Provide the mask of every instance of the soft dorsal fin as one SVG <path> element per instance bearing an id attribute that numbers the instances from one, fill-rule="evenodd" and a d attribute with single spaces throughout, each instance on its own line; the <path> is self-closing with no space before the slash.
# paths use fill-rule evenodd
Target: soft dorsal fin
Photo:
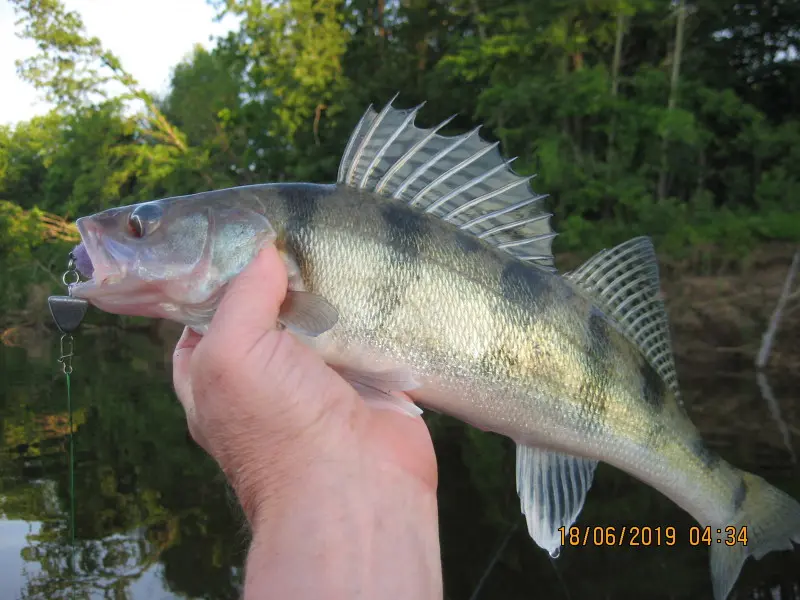
<path id="1" fill-rule="evenodd" d="M 667 315 L 661 294 L 657 259 L 651 240 L 646 237 L 637 237 L 608 250 L 599 252 L 580 267 L 564 276 L 589 294 L 599 306 L 642 351 L 647 359 L 680 401 L 680 395 L 670 338 Z"/>
<path id="2" fill-rule="evenodd" d="M 421 106 L 405 110 L 394 109 L 390 103 L 379 113 L 369 107 L 348 141 L 339 169 L 338 182 L 355 188 L 367 190 L 399 200 L 443 219 L 520 259 L 553 270 L 552 241 L 555 235 L 550 225 L 551 214 L 544 210 L 543 201 L 546 196 L 534 193 L 528 184 L 531 178 L 516 175 L 499 153 L 497 143 L 491 144 L 481 139 L 476 129 L 458 136 L 441 136 L 437 132 L 450 122 L 451 118 L 430 129 L 421 129 L 415 126 L 414 119 Z"/>

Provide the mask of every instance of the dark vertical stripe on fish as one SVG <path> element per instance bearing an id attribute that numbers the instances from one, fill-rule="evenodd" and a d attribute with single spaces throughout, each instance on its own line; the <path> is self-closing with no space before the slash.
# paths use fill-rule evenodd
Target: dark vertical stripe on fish
<path id="1" fill-rule="evenodd" d="M 500 282 L 503 296 L 511 301 L 531 300 L 536 304 L 543 304 L 549 301 L 552 288 L 552 283 L 544 272 L 532 266 L 511 258 L 507 263 L 502 272 Z"/>
<path id="2" fill-rule="evenodd" d="M 318 205 L 319 201 L 320 191 L 315 188 L 320 186 L 310 186 L 306 184 L 285 184 L 280 186 L 279 191 L 285 212 L 287 216 L 286 229 L 292 233 L 296 233 L 313 225 L 314 218 L 319 209 Z"/>
<path id="3" fill-rule="evenodd" d="M 319 209 L 319 201 L 322 196 L 329 194 L 330 190 L 322 186 L 310 184 L 282 184 L 277 187 L 282 207 L 285 212 L 285 230 L 282 239 L 287 251 L 296 261 L 302 278 L 308 288 L 313 290 L 313 280 L 312 265 L 306 253 L 309 246 L 309 238 L 312 234 L 314 221 Z"/>
<path id="4" fill-rule="evenodd" d="M 485 352 L 479 359 L 479 366 L 483 374 L 500 378 L 500 379 L 514 377 L 519 367 L 519 360 L 515 353 L 505 345 L 499 344 Z"/>
<path id="5" fill-rule="evenodd" d="M 370 302 L 372 306 L 376 308 L 377 318 L 375 325 L 375 333 L 383 331 L 392 321 L 393 316 L 396 310 L 400 307 L 402 302 L 403 292 L 391 277 L 385 283 L 378 285 L 374 292 L 370 296 Z"/>
<path id="6" fill-rule="evenodd" d="M 408 207 L 392 202 L 381 207 L 381 215 L 387 227 L 387 236 L 390 247 L 407 259 L 416 259 L 422 251 L 423 242 L 428 232 L 428 223 L 423 215 Z"/>
<path id="7" fill-rule="evenodd" d="M 394 264 L 388 265 L 383 277 L 383 283 L 379 284 L 371 295 L 379 309 L 375 331 L 383 330 L 392 320 L 394 313 L 400 307 L 408 291 L 408 286 L 398 287 L 397 279 L 407 276 L 413 279 L 419 276 L 416 266 L 416 260 L 422 252 L 429 229 L 429 223 L 423 215 L 404 205 L 392 202 L 380 205 L 380 215 L 385 226 L 388 246 L 396 253 L 390 259 Z"/>
<path id="8" fill-rule="evenodd" d="M 641 388 L 641 392 L 644 402 L 654 410 L 659 411 L 664 407 L 666 395 L 666 385 L 652 366 L 643 358 L 640 366 Z"/>
<path id="9" fill-rule="evenodd" d="M 473 235 L 464 232 L 460 230 L 456 232 L 456 241 L 460 249 L 466 253 L 471 254 L 477 252 L 482 249 L 482 245 L 479 239 Z"/>
<path id="10" fill-rule="evenodd" d="M 590 356 L 596 357 L 602 364 L 608 363 L 608 356 L 611 344 L 610 337 L 610 333 L 611 325 L 604 313 L 593 304 L 590 309 L 587 326 L 589 334 L 587 352 Z"/>
<path id="11" fill-rule="evenodd" d="M 721 460 L 718 454 L 709 450 L 704 443 L 702 439 L 698 436 L 692 444 L 691 446 L 691 450 L 698 458 L 706 469 L 715 469 Z"/>
<path id="12" fill-rule="evenodd" d="M 584 382 L 581 387 L 580 395 L 587 400 L 581 417 L 594 427 L 600 422 L 597 418 L 603 415 L 606 411 L 609 398 L 606 392 L 608 384 L 611 378 L 613 362 L 611 354 L 612 347 L 611 340 L 611 330 L 613 326 L 603 312 L 595 306 L 591 305 L 586 326 L 587 338 L 586 336 Z"/>
<path id="13" fill-rule="evenodd" d="M 651 425 L 647 433 L 645 440 L 645 446 L 651 450 L 656 451 L 663 447 L 669 438 L 665 437 L 666 427 L 663 422 L 656 420 Z"/>

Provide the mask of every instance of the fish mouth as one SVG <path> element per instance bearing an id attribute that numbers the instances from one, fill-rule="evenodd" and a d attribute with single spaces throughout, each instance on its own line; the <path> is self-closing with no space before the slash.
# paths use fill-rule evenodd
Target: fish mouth
<path id="1" fill-rule="evenodd" d="M 105 238 L 99 228 L 88 218 L 81 218 L 76 222 L 83 246 L 92 268 L 90 273 L 80 273 L 88 279 L 70 285 L 70 291 L 73 296 L 91 300 L 103 296 L 116 295 L 130 291 L 138 278 L 130 276 L 122 259 L 125 253 L 123 247 L 109 238 Z M 115 257 L 115 253 L 122 256 Z"/>
<path id="2" fill-rule="evenodd" d="M 135 268 L 136 258 L 134 250 L 103 232 L 103 222 L 97 223 L 94 218 L 86 217 L 76 220 L 85 256 L 82 261 L 91 263 L 91 270 L 87 269 L 88 273 L 80 273 L 88 279 L 71 284 L 68 290 L 73 297 L 83 298 L 99 309 L 112 314 L 161 318 L 168 318 L 170 314 L 163 304 L 168 301 L 159 281 L 144 279 L 139 276 Z"/>

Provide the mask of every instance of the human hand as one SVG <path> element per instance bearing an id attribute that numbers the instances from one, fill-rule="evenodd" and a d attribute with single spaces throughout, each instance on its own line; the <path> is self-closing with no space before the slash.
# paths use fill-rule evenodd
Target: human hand
<path id="1" fill-rule="evenodd" d="M 220 465 L 234 489 L 254 529 L 254 548 L 262 530 L 271 547 L 265 555 L 276 552 L 297 557 L 288 565 L 309 564 L 321 550 L 319 544 L 308 549 L 309 535 L 334 538 L 320 542 L 333 555 L 325 558 L 326 569 L 333 558 L 349 563 L 350 576 L 335 575 L 344 597 L 358 584 L 358 590 L 375 589 L 377 596 L 391 598 L 384 587 L 397 579 L 394 590 L 408 597 L 441 597 L 441 584 L 436 507 L 436 462 L 430 437 L 423 420 L 365 403 L 351 386 L 324 363 L 318 355 L 277 326 L 278 311 L 287 290 L 286 269 L 276 249 L 270 245 L 231 283 L 205 337 L 186 329 L 174 352 L 173 378 L 178 397 L 184 406 L 191 435 Z M 270 563 L 260 570 L 271 573 L 270 586 L 293 570 Z M 409 574 L 397 565 L 405 544 L 411 554 Z M 304 579 L 293 592 L 314 594 Z M 418 580 L 417 586 L 407 581 L 410 576 Z M 383 582 L 369 583 L 380 574 Z M 351 561 L 359 561 L 362 566 L 355 569 Z M 434 595 L 422 592 L 421 583 Z M 394 574 L 381 574 L 388 567 Z"/>

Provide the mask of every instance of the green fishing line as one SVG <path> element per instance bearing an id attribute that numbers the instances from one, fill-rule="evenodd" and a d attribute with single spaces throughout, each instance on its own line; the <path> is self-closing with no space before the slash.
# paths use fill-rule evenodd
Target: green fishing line
<path id="1" fill-rule="evenodd" d="M 69 432 L 68 437 L 68 468 L 69 490 L 69 518 L 68 522 L 69 552 L 69 575 L 72 583 L 69 596 L 74 600 L 75 596 L 75 549 L 76 531 L 75 473 L 74 436 L 74 424 L 71 394 L 71 374 L 73 370 L 71 362 L 73 354 L 73 339 L 71 335 L 66 334 L 61 337 L 61 356 L 59 360 L 63 365 L 63 371 L 65 375 L 66 383 L 67 408 Z M 68 341 L 68 352 L 64 352 L 64 339 Z"/>
<path id="2" fill-rule="evenodd" d="M 49 296 L 48 303 L 51 314 L 56 325 L 62 334 L 60 340 L 60 356 L 58 360 L 62 365 L 66 381 L 67 408 L 69 433 L 68 462 L 69 494 L 69 516 L 68 523 L 70 548 L 68 562 L 71 582 L 70 597 L 75 598 L 76 509 L 75 478 L 74 423 L 71 390 L 72 359 L 74 355 L 74 342 L 71 332 L 78 328 L 88 308 L 88 303 L 85 299 L 73 298 L 71 294 L 71 286 L 78 282 L 80 278 L 75 266 L 75 256 L 70 253 L 66 272 L 62 275 L 62 281 L 67 288 L 69 295 L 65 296 Z"/>
<path id="3" fill-rule="evenodd" d="M 75 465 L 74 461 L 73 420 L 73 412 L 71 400 L 71 392 L 70 373 L 66 372 L 67 403 L 69 432 L 69 457 L 68 462 L 69 484 L 70 506 L 70 520 L 69 524 L 70 540 L 70 544 L 72 549 L 71 558 L 74 566 L 75 528 L 75 494 L 74 477 Z"/>

